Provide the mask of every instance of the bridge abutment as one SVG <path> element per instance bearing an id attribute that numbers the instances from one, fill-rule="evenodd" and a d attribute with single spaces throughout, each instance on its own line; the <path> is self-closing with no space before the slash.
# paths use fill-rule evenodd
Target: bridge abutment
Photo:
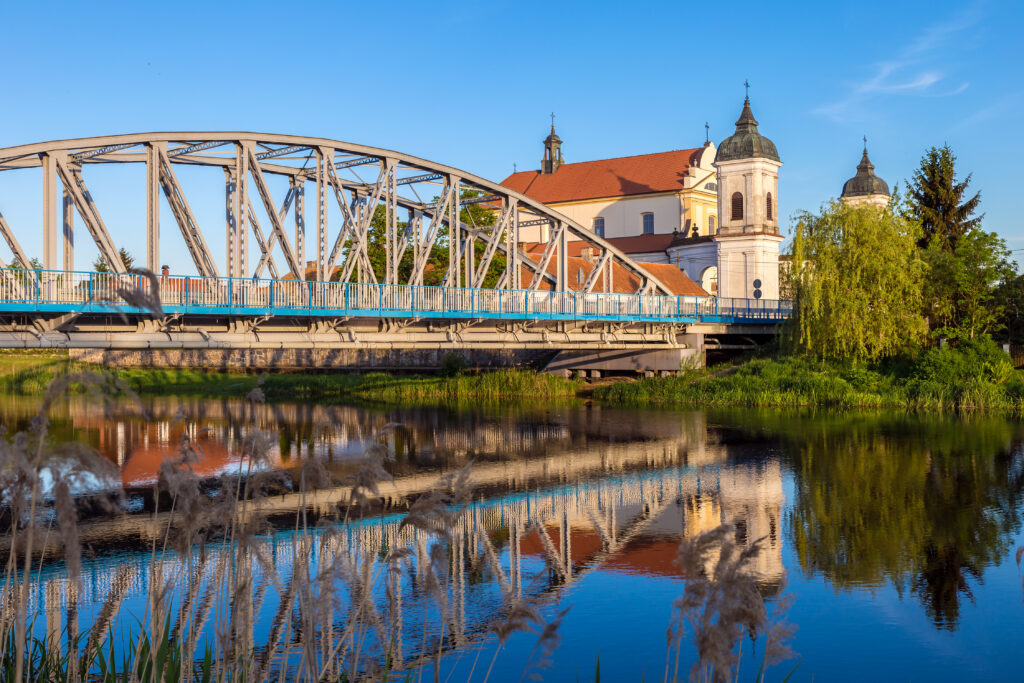
<path id="1" fill-rule="evenodd" d="M 545 366 L 545 372 L 559 373 L 580 372 L 598 373 L 598 377 L 603 373 L 672 373 L 691 368 L 701 368 L 705 366 L 704 333 L 688 333 L 677 336 L 678 348 L 639 351 L 625 350 L 561 351 Z"/>

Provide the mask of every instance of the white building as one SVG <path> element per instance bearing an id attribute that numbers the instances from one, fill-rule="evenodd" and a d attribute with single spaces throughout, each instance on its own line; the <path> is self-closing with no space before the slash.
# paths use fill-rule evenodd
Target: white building
<path id="1" fill-rule="evenodd" d="M 708 140 L 699 148 L 565 164 L 561 149 L 562 142 L 553 129 L 544 141 L 544 154 L 540 170 L 514 173 L 501 184 L 557 209 L 641 262 L 674 264 L 707 291 L 725 297 L 778 299 L 778 254 L 781 241 L 777 218 L 779 157 L 774 144 L 759 132 L 747 99 L 733 134 L 717 147 Z M 547 227 L 537 227 L 521 236 L 524 242 L 547 242 Z"/>

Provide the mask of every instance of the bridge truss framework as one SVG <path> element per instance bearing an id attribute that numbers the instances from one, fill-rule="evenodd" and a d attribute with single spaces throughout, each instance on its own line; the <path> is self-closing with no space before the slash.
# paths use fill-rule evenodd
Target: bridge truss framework
<path id="1" fill-rule="evenodd" d="M 110 270 L 124 273 L 116 241 L 107 228 L 86 179 L 86 168 L 106 164 L 133 164 L 145 168 L 146 224 L 146 267 L 155 272 L 160 268 L 161 198 L 163 194 L 199 275 L 210 277 L 280 277 L 287 273 L 304 280 L 307 243 L 318 281 L 330 280 L 340 266 L 340 280 L 377 283 L 366 244 L 374 213 L 381 207 L 385 214 L 383 284 L 421 285 L 432 248 L 441 241 L 450 247 L 444 286 L 480 288 L 497 252 L 506 254 L 506 265 L 495 288 L 568 291 L 567 242 L 581 239 L 593 246 L 598 265 L 580 289 L 592 292 L 599 281 L 609 284 L 612 264 L 618 264 L 639 281 L 638 293 L 671 294 L 663 283 L 610 244 L 570 219 L 525 196 L 474 175 L 427 160 L 389 150 L 319 138 L 240 132 L 186 132 L 132 134 L 54 141 L 0 149 L 0 172 L 40 168 L 42 175 L 43 269 L 74 271 L 75 218 L 77 214 Z M 225 198 L 224 251 L 218 259 L 209 225 L 200 227 L 175 170 L 195 165 L 212 170 L 209 182 L 223 183 Z M 520 228 L 547 224 L 550 239 L 540 259 L 528 257 L 520 247 Z M 496 214 L 493 226 L 462 222 L 461 209 L 481 202 Z M 0 231 L 16 260 L 26 267 L 29 262 L 15 231 L 0 214 Z M 282 198 L 272 193 L 273 178 L 287 179 L 287 190 Z M 398 266 L 411 251 L 411 272 L 401 277 Z M 249 259 L 259 249 L 255 264 Z"/>

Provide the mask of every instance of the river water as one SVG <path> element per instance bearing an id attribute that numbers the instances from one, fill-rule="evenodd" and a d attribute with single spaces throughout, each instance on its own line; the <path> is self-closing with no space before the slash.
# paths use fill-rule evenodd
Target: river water
<path id="1" fill-rule="evenodd" d="M 503 581 L 533 599 L 550 615 L 569 607 L 546 680 L 592 680 L 598 656 L 604 681 L 660 680 L 666 663 L 666 631 L 683 584 L 675 559 L 679 540 L 729 521 L 742 545 L 764 540 L 750 571 L 770 606 L 784 589 L 794 600 L 786 618 L 798 628 L 790 644 L 797 657 L 774 667 L 771 677 L 779 681 L 798 663 L 793 680 L 1020 680 L 1024 593 L 1013 553 L 1022 544 L 1021 503 L 1024 486 L 1024 424 L 997 417 L 916 416 L 891 413 L 833 413 L 754 410 L 637 410 L 578 404 L 559 406 L 362 407 L 301 404 L 251 405 L 239 400 L 151 399 L 148 419 L 125 407 L 108 416 L 97 404 L 73 397 L 53 408 L 54 438 L 88 443 L 117 466 L 133 513 L 113 524 L 100 520 L 83 524 L 82 538 L 88 548 L 77 620 L 88 628 L 115 582 L 125 584 L 119 623 L 134 623 L 144 610 L 149 553 L 131 519 L 145 518 L 153 503 L 143 492 L 156 478 L 159 465 L 187 431 L 201 447 L 196 472 L 209 477 L 246 467 L 237 454 L 246 434 L 258 428 L 275 434 L 265 466 L 295 473 L 308 459 L 318 459 L 337 477 L 352 473 L 369 449 L 386 447 L 385 467 L 395 479 L 381 490 L 395 500 L 423 492 L 425 482 L 471 463 L 474 498 L 467 511 L 467 534 L 487 533 L 497 549 Z M 453 555 L 465 575 L 453 581 L 453 641 L 444 656 L 444 676 L 464 681 L 477 658 L 489 661 L 496 645 L 486 630 L 500 599 L 497 575 Z M 38 634 L 58 626 L 66 608 L 65 569 L 48 562 L 33 593 Z M 377 551 L 400 538 L 397 505 L 344 524 L 346 542 Z M 536 637 L 519 633 L 505 643 L 490 681 L 519 681 Z M 417 595 L 411 586 L 401 656 L 413 662 L 425 633 L 439 624 L 418 619 Z M 284 575 L 297 512 L 283 501 L 280 513 L 289 520 L 263 540 Z M 28 426 L 34 403 L 6 398 L 0 408 L 8 434 Z M 760 654 L 748 643 L 740 678 L 754 678 Z M 254 642 L 262 642 L 271 624 L 269 617 L 256 620 Z"/>

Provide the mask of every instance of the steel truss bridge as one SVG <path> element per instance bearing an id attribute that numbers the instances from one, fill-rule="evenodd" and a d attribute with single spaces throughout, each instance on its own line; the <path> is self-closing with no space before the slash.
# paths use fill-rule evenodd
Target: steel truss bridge
<path id="1" fill-rule="evenodd" d="M 657 277 L 588 229 L 536 201 L 472 174 L 394 151 L 319 138 L 237 132 L 191 132 L 134 134 L 56 141 L 0 149 L 0 172 L 42 173 L 42 268 L 32 268 L 17 231 L 0 213 L 0 232 L 12 255 L 11 263 L 0 262 L 0 346 L 63 346 L 100 348 L 359 347 L 382 345 L 388 348 L 446 347 L 596 349 L 659 349 L 679 347 L 679 334 L 698 331 L 766 332 L 790 314 L 789 302 L 675 296 Z M 140 170 L 139 190 L 145 194 L 146 267 L 154 273 L 161 269 L 161 241 L 170 238 L 159 214 L 166 205 L 198 275 L 160 275 L 155 280 L 126 272 L 116 241 L 101 216 L 99 204 L 121 200 L 128 184 L 107 200 L 93 195 L 84 170 L 106 164 L 130 164 Z M 214 251 L 178 177 L 187 166 L 205 169 L 204 182 L 224 188 L 224 251 Z M 98 273 L 75 270 L 76 216 L 110 272 Z M 153 295 L 157 286 L 165 317 L 155 322 L 117 294 L 139 286 Z M 590 273 L 570 272 L 568 242 L 582 240 L 592 247 Z M 520 229 L 546 225 L 548 238 L 542 254 L 528 254 L 521 248 Z M 633 294 L 616 293 L 612 284 L 623 272 L 635 286 Z M 480 204 L 494 221 L 476 221 L 465 208 Z M 4 173 L 0 174 L 0 211 L 14 199 L 3 194 Z M 438 247 L 447 257 L 443 275 L 437 272 Z M 441 286 L 424 285 L 428 272 Z"/>

